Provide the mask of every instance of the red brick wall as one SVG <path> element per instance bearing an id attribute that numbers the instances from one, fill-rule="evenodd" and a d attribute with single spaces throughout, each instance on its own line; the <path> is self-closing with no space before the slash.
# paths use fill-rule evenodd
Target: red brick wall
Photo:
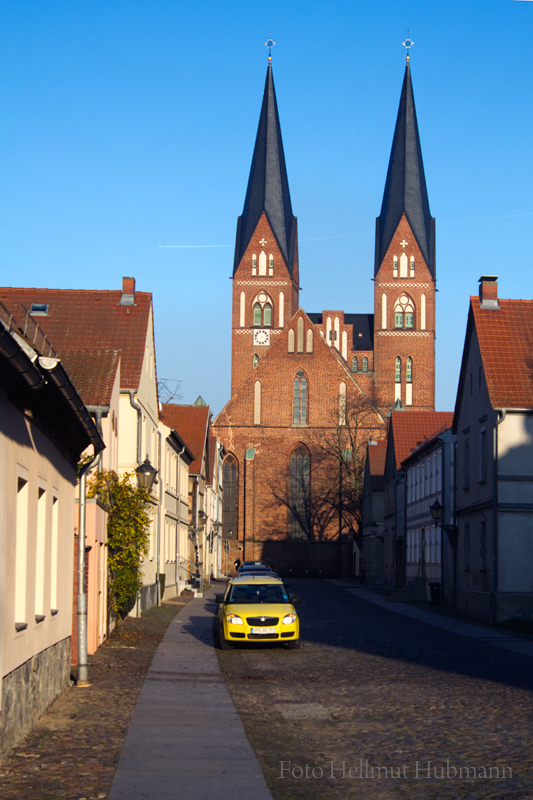
<path id="1" fill-rule="evenodd" d="M 374 349 L 374 373 L 377 392 L 381 407 L 388 410 L 393 404 L 395 396 L 395 360 L 398 355 L 402 362 L 402 404 L 406 404 L 405 364 L 408 356 L 413 360 L 413 392 L 411 408 L 434 410 L 435 386 L 435 282 L 428 269 L 405 215 L 403 215 L 380 268 L 375 280 Z M 396 299 L 404 293 L 413 299 L 415 309 L 413 330 L 395 330 L 394 309 Z M 396 254 L 399 259 L 404 250 L 409 260 L 411 255 L 415 258 L 415 278 L 393 278 L 393 258 Z M 382 331 L 382 296 L 385 292 L 387 299 L 387 329 Z M 421 295 L 426 295 L 426 318 L 425 331 L 421 330 Z M 403 240 L 408 243 L 405 248 L 400 245 Z"/>
<path id="2" fill-rule="evenodd" d="M 279 322 L 279 293 L 284 292 L 284 325 L 290 319 L 298 308 L 298 272 L 297 247 L 295 255 L 295 264 L 292 278 L 264 213 L 263 213 L 233 279 L 232 340 L 232 372 L 231 389 L 232 395 L 251 371 L 253 355 L 257 354 L 261 360 L 269 348 L 265 346 L 253 346 L 253 306 L 255 297 L 263 290 L 271 299 L 272 311 L 271 342 L 275 341 L 281 330 L 278 326 Z M 268 256 L 272 253 L 274 262 L 273 276 L 252 275 L 252 259 L 254 252 L 257 257 L 259 271 L 259 255 L 263 249 L 267 257 L 267 274 L 268 272 Z M 245 328 L 240 328 L 240 302 L 241 292 L 245 292 Z M 258 243 L 263 239 L 267 241 L 265 245 Z"/>

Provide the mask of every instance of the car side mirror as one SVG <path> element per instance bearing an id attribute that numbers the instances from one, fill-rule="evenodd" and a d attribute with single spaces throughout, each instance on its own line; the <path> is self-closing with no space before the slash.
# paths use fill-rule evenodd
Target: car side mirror
<path id="1" fill-rule="evenodd" d="M 295 604 L 301 602 L 301 598 L 297 595 L 294 595 L 290 594 L 289 597 L 290 602 L 293 604 Z"/>

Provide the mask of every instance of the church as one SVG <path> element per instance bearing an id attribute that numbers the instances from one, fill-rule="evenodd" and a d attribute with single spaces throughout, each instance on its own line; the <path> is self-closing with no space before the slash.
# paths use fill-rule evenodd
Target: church
<path id="1" fill-rule="evenodd" d="M 374 272 L 374 313 L 346 312 L 337 308 L 308 313 L 299 306 L 298 222 L 293 213 L 270 55 L 262 105 L 242 215 L 238 218 L 232 283 L 232 330 L 231 397 L 212 424 L 226 451 L 224 463 L 223 535 L 234 558 L 265 560 L 282 575 L 329 577 L 350 574 L 354 539 L 359 535 L 360 513 L 359 501 L 367 442 L 386 437 L 388 413 L 392 407 L 434 411 L 435 373 L 435 221 L 430 213 L 408 56 L 380 214 L 377 219 Z"/>

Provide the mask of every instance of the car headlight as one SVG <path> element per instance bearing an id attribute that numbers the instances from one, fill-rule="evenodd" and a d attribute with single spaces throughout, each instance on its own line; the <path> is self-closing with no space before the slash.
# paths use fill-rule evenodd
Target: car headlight
<path id="1" fill-rule="evenodd" d="M 291 624 L 295 622 L 297 618 L 297 617 L 296 613 L 292 612 L 291 612 L 284 617 L 282 621 L 283 624 Z"/>
<path id="2" fill-rule="evenodd" d="M 240 625 L 244 624 L 242 618 L 239 616 L 235 614 L 228 614 L 227 617 L 227 621 L 232 624 Z"/>

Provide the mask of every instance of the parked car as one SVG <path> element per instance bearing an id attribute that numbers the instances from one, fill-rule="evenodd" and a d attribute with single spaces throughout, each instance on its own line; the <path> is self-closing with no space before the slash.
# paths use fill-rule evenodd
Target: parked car
<path id="1" fill-rule="evenodd" d="M 286 644 L 289 650 L 300 648 L 299 620 L 293 604 L 300 599 L 289 595 L 280 579 L 269 575 L 257 574 L 238 576 L 230 582 L 224 595 L 217 595 L 219 640 L 221 649 L 231 649 L 235 643 L 244 642 L 256 644 L 275 641 Z"/>

